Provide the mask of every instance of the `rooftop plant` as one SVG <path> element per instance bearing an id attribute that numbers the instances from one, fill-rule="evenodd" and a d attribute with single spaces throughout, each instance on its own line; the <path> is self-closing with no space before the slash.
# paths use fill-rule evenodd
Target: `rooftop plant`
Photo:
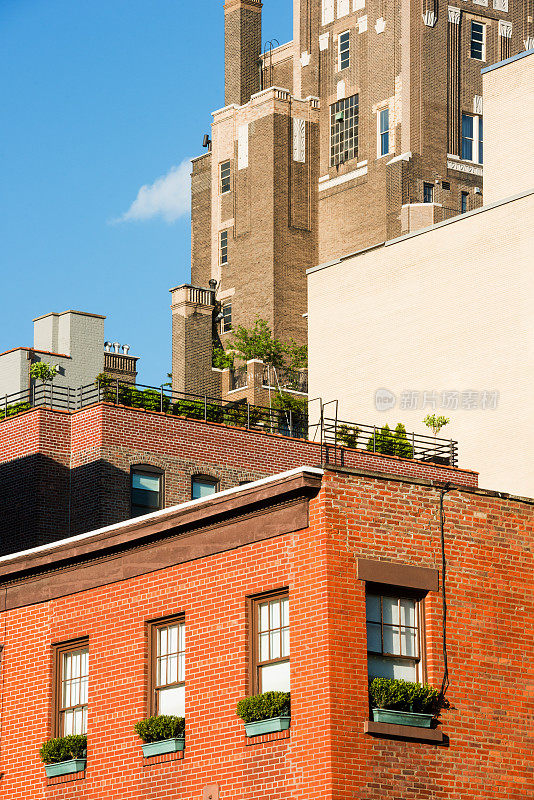
<path id="1" fill-rule="evenodd" d="M 243 698 L 238 702 L 236 713 L 246 723 L 268 719 L 285 714 L 290 715 L 290 692 L 271 691 L 265 693 Z"/>
<path id="2" fill-rule="evenodd" d="M 44 764 L 51 764 L 78 758 L 83 758 L 86 756 L 87 742 L 87 735 L 68 735 L 62 737 L 49 739 L 42 744 L 39 754 Z"/>
<path id="3" fill-rule="evenodd" d="M 44 362 L 36 362 L 31 365 L 30 370 L 30 374 L 31 378 L 40 380 L 43 382 L 52 382 L 58 371 L 58 367 L 56 366 L 50 365 Z"/>
<path id="4" fill-rule="evenodd" d="M 437 436 L 443 427 L 450 422 L 450 419 L 443 416 L 438 416 L 434 414 L 428 414 L 423 421 L 426 426 L 430 428 L 435 436 Z"/>
<path id="5" fill-rule="evenodd" d="M 185 717 L 170 715 L 155 715 L 137 722 L 134 727 L 137 733 L 144 743 L 155 742 L 175 738 L 181 738 L 185 736 Z"/>
<path id="6" fill-rule="evenodd" d="M 432 713 L 437 709 L 438 691 L 430 686 L 398 679 L 375 678 L 370 682 L 369 693 L 372 706 L 379 708 L 420 713 Z"/>

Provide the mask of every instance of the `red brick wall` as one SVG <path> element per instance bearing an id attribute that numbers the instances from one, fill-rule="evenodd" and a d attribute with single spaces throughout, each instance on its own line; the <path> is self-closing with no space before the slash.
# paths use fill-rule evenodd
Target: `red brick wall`
<path id="1" fill-rule="evenodd" d="M 438 489 L 399 482 L 328 472 L 320 495 L 310 503 L 310 524 L 307 529 L 107 586 L 0 615 L 0 640 L 5 646 L 2 663 L 2 735 L 0 743 L 0 793 L 9 800 L 47 798 L 200 800 L 203 786 L 218 781 L 224 800 L 420 800 L 443 797 L 461 800 L 505 800 L 532 797 L 528 713 L 533 707 L 527 683 L 532 654 L 532 561 L 526 557 L 533 530 L 532 504 L 465 492 L 446 497 L 449 622 L 450 708 L 441 715 L 447 745 L 370 738 L 362 729 L 368 719 L 364 587 L 356 576 L 356 557 L 389 559 L 419 566 L 439 567 Z M 247 689 L 246 595 L 289 585 L 292 662 L 292 721 L 290 738 L 273 735 L 253 744 L 245 740 L 234 706 Z M 146 710 L 146 620 L 180 612 L 187 614 L 187 731 L 185 758 L 144 762 L 133 726 Z M 54 785 L 46 780 L 36 752 L 49 733 L 51 644 L 83 635 L 90 637 L 90 667 L 88 768 L 84 778 Z M 441 676 L 441 607 L 438 593 L 429 593 L 426 615 L 430 683 L 439 687 Z"/>
<path id="2" fill-rule="evenodd" d="M 0 553 L 10 552 L 128 519 L 130 512 L 130 465 L 145 463 L 165 469 L 165 507 L 190 499 L 192 474 L 203 473 L 219 478 L 221 489 L 231 488 L 243 481 L 251 481 L 305 464 L 313 466 L 320 464 L 321 454 L 318 443 L 250 431 L 105 404 L 101 404 L 72 414 L 39 409 L 0 423 L 0 475 L 4 489 L 0 502 L 4 523 Z M 364 450 L 344 450 L 344 465 L 350 468 L 412 476 L 423 479 L 477 486 L 477 473 L 370 453 Z"/>

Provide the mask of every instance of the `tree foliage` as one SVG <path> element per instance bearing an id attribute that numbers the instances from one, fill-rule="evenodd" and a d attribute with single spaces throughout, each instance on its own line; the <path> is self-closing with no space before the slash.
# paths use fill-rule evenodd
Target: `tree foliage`
<path id="1" fill-rule="evenodd" d="M 40 380 L 43 382 L 52 382 L 58 371 L 57 366 L 50 365 L 44 362 L 36 362 L 31 365 L 30 370 L 30 374 L 31 378 Z"/>

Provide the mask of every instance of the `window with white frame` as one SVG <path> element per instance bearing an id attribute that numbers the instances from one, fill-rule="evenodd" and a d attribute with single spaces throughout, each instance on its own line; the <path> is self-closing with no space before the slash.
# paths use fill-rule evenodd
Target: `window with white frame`
<path id="1" fill-rule="evenodd" d="M 389 108 L 385 108 L 377 111 L 378 139 L 377 145 L 378 149 L 378 158 L 382 157 L 390 152 L 390 117 Z"/>
<path id="2" fill-rule="evenodd" d="M 57 728 L 59 736 L 87 733 L 88 695 L 89 665 L 89 653 L 88 642 L 72 647 L 59 647 L 57 653 L 59 677 L 59 695 Z"/>
<path id="3" fill-rule="evenodd" d="M 168 715 L 185 716 L 185 622 L 182 617 L 151 624 L 150 628 L 152 660 L 151 667 L 152 691 L 150 713 L 160 715 Z"/>
<path id="4" fill-rule="evenodd" d="M 222 265 L 226 264 L 228 261 L 228 230 L 220 231 L 219 238 L 219 264 Z"/>
<path id="5" fill-rule="evenodd" d="M 221 327 L 222 333 L 226 333 L 232 331 L 232 306 L 231 302 L 227 302 L 222 305 L 221 313 L 222 311 Z"/>
<path id="6" fill-rule="evenodd" d="M 419 606 L 420 601 L 413 596 L 367 592 L 366 598 L 366 613 L 368 668 L 368 678 L 381 677 L 417 681 L 421 679 L 421 674 Z"/>
<path id="7" fill-rule="evenodd" d="M 481 116 L 462 113 L 461 146 L 461 158 L 467 160 L 477 163 L 483 163 L 483 122 Z"/>
<path id="8" fill-rule="evenodd" d="M 350 31 L 345 31 L 338 36 L 338 70 L 342 70 L 348 68 L 350 65 Z"/>
<path id="9" fill-rule="evenodd" d="M 474 59 L 485 61 L 485 24 L 472 20 L 471 19 L 470 40 L 470 56 Z"/>
<path id="10" fill-rule="evenodd" d="M 260 693 L 268 691 L 290 691 L 290 652 L 289 629 L 289 599 L 287 591 L 264 599 L 259 599 L 254 602 L 254 632 L 255 690 Z"/>

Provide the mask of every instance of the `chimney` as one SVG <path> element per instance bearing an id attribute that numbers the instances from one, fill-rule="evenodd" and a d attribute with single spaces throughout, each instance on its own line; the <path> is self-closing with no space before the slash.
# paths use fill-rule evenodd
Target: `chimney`
<path id="1" fill-rule="evenodd" d="M 239 106 L 247 103 L 252 95 L 260 90 L 261 19 L 262 3 L 258 0 L 226 0 L 224 7 L 225 17 L 225 105 L 235 104 Z"/>

